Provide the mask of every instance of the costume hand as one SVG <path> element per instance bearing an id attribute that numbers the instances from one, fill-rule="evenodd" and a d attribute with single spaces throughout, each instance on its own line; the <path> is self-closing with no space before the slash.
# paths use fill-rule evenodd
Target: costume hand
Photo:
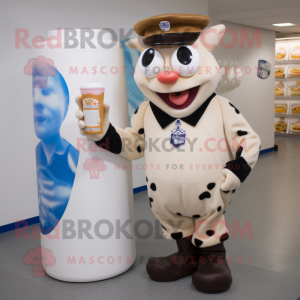
<path id="1" fill-rule="evenodd" d="M 237 189 L 240 185 L 241 184 L 240 180 L 233 172 L 228 169 L 223 169 L 222 172 L 222 179 L 221 190 L 226 191 L 231 191 Z"/>

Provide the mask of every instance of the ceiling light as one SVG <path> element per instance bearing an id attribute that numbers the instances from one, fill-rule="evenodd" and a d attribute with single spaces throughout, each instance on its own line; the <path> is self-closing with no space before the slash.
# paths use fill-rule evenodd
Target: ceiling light
<path id="1" fill-rule="evenodd" d="M 299 39 L 299 37 L 288 37 L 286 38 L 276 38 L 276 40 L 284 40 L 295 39 Z"/>
<path id="2" fill-rule="evenodd" d="M 288 23 L 280 23 L 276 24 L 271 24 L 274 26 L 282 27 L 289 26 L 293 26 L 296 24 Z"/>

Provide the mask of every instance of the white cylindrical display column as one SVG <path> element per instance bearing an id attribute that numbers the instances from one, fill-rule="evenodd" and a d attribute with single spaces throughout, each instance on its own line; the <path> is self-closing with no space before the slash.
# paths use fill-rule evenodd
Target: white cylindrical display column
<path id="1" fill-rule="evenodd" d="M 101 30 L 90 30 L 88 34 L 95 35 L 88 43 L 82 41 L 82 31 L 73 29 L 69 36 L 73 35 L 73 44 L 64 37 L 66 30 L 49 32 L 48 39 L 41 49 L 36 49 L 32 60 L 28 62 L 28 71 L 32 65 L 34 125 L 36 136 L 36 157 L 39 205 L 42 234 L 41 243 L 45 270 L 49 276 L 63 281 L 84 282 L 106 279 L 124 272 L 135 262 L 135 244 L 133 228 L 133 196 L 131 162 L 111 153 L 102 150 L 91 141 L 80 135 L 75 114 L 78 108 L 74 98 L 81 94 L 79 89 L 82 84 L 92 82 L 96 67 L 96 62 L 100 61 L 102 65 L 98 79 L 105 87 L 104 102 L 110 105 L 110 120 L 113 125 L 124 128 L 128 126 L 128 110 L 123 52 L 120 43 L 102 39 Z M 99 45 L 97 38 L 106 44 L 105 47 Z"/>

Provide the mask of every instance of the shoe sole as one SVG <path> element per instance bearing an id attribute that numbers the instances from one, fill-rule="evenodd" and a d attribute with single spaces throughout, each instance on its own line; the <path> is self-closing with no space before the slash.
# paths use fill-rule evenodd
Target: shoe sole
<path id="1" fill-rule="evenodd" d="M 155 281 L 156 282 L 173 282 L 186 277 L 190 276 L 194 274 L 194 273 L 194 272 L 187 275 L 181 277 L 177 279 L 167 281 L 159 280 L 154 279 L 149 276 L 151 280 Z"/>
<path id="2" fill-rule="evenodd" d="M 229 288 L 224 290 L 218 291 L 204 291 L 200 290 L 195 287 L 196 290 L 206 294 L 220 294 L 225 292 L 229 290 L 231 286 Z"/>

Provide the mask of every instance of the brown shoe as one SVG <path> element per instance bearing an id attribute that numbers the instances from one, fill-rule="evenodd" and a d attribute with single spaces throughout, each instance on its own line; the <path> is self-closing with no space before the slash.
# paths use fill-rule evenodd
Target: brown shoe
<path id="1" fill-rule="evenodd" d="M 231 272 L 227 263 L 226 256 L 226 251 L 222 242 L 220 244 L 213 246 L 205 248 L 199 248 L 199 259 L 198 270 L 193 274 L 192 281 L 196 289 L 202 292 L 213 293 L 219 293 L 228 290 L 232 282 Z"/>
<path id="2" fill-rule="evenodd" d="M 174 281 L 183 277 L 193 274 L 197 270 L 198 264 L 198 249 L 191 242 L 191 237 L 187 238 L 183 238 L 176 240 L 178 252 L 166 257 L 160 257 L 150 258 L 146 266 L 147 272 L 151 279 L 160 282 L 167 282 Z"/>

